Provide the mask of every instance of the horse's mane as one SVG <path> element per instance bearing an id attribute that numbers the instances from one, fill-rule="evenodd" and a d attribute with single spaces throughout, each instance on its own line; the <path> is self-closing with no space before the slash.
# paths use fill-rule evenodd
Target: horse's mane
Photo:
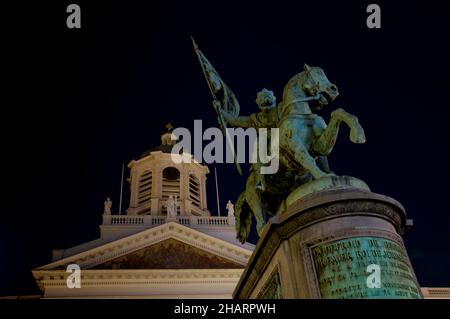
<path id="1" fill-rule="evenodd" d="M 283 91 L 282 100 L 279 104 L 279 117 L 280 119 L 283 113 L 284 115 L 285 107 L 288 105 L 293 101 L 292 91 L 297 90 L 302 91 L 302 90 L 298 88 L 301 87 L 297 84 L 303 84 L 305 81 L 305 77 L 306 71 L 301 71 L 290 78 L 290 79 L 284 87 Z"/>

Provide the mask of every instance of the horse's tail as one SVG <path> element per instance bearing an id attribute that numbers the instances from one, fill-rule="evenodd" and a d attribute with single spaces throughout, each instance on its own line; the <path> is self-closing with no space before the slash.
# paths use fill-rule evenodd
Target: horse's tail
<path id="1" fill-rule="evenodd" d="M 245 243 L 249 236 L 251 228 L 252 222 L 252 213 L 250 208 L 246 201 L 245 196 L 245 191 L 240 194 L 235 205 L 235 215 L 236 221 L 235 225 L 236 229 L 236 237 L 241 243 Z"/>

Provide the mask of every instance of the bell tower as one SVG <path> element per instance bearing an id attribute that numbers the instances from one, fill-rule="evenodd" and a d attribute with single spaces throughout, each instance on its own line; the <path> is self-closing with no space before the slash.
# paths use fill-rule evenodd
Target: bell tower
<path id="1" fill-rule="evenodd" d="M 195 161 L 192 155 L 187 153 L 179 154 L 171 154 L 172 148 L 176 141 L 172 139 L 172 124 L 166 124 L 167 132 L 161 136 L 161 145 L 144 153 L 136 160 L 132 160 L 128 165 L 130 169 L 130 177 L 127 179 L 130 185 L 131 196 L 130 197 L 130 205 L 126 212 L 129 215 L 150 215 L 159 216 L 167 214 L 165 204 L 171 194 L 176 199 L 178 215 L 185 216 L 193 215 L 196 216 L 211 216 L 207 207 L 206 192 L 206 176 L 209 172 L 208 167 Z M 172 156 L 186 157 L 190 157 L 190 163 L 182 162 L 178 164 L 173 161 Z"/>

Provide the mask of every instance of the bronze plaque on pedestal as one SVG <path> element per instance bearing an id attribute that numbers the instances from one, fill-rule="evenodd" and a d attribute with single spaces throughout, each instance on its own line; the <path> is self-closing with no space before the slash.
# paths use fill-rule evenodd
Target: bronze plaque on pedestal
<path id="1" fill-rule="evenodd" d="M 413 273 L 404 247 L 395 241 L 377 237 L 354 237 L 317 245 L 311 248 L 312 255 L 316 272 L 321 298 L 351 298 L 377 299 L 381 298 L 412 299 L 420 298 L 420 290 Z"/>

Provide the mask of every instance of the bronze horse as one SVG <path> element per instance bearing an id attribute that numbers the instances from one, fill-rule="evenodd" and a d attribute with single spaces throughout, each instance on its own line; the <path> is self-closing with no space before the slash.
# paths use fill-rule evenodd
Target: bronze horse
<path id="1" fill-rule="evenodd" d="M 245 242 L 248 238 L 250 232 L 253 214 L 257 222 L 256 230 L 260 236 L 265 223 L 265 216 L 275 214 L 283 200 L 297 187 L 313 179 L 334 175 L 323 160 L 332 150 L 335 144 L 341 122 L 346 123 L 350 128 L 350 140 L 354 143 L 365 143 L 364 131 L 357 118 L 340 108 L 332 112 L 328 126 L 323 118 L 312 112 L 309 103 L 314 102 L 319 109 L 332 101 L 339 95 L 338 88 L 330 82 L 321 68 L 317 67 L 310 67 L 305 64 L 304 70 L 291 78 L 284 88 L 283 99 L 277 106 L 277 117 L 276 122 L 279 129 L 279 159 L 280 165 L 277 173 L 269 175 L 264 175 L 265 185 L 263 190 L 257 187 L 257 172 L 251 171 L 246 184 L 246 189 L 239 197 L 235 206 L 237 237 L 241 242 Z"/>

